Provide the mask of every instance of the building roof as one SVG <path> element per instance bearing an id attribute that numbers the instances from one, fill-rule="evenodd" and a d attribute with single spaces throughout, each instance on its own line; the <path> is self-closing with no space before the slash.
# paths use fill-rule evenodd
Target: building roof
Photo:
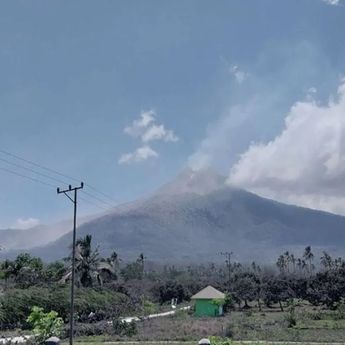
<path id="1" fill-rule="evenodd" d="M 195 299 L 221 299 L 225 298 L 225 294 L 223 293 L 211 286 L 207 286 L 207 287 L 203 289 L 199 292 L 190 298 Z"/>

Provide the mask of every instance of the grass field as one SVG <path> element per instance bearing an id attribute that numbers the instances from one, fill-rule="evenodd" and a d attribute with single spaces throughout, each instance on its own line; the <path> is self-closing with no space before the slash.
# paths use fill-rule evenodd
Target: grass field
<path id="1" fill-rule="evenodd" d="M 114 343 L 109 342 L 105 343 L 99 342 L 75 342 L 76 345 L 105 345 L 103 344 L 112 345 L 110 344 L 117 345 L 197 345 L 199 341 L 180 342 L 167 341 L 163 342 L 112 342 Z M 334 344 L 339 345 L 344 343 L 324 343 L 316 342 L 318 343 L 296 342 L 267 342 L 245 341 L 229 341 L 225 343 L 228 345 L 283 345 L 321 345 L 327 345 Z M 62 343 L 62 345 L 68 345 L 68 343 Z"/>
<path id="2" fill-rule="evenodd" d="M 247 311 L 236 311 L 219 318 L 197 318 L 185 312 L 167 317 L 148 320 L 137 323 L 137 333 L 131 337 L 115 335 L 108 335 L 104 333 L 100 336 L 77 337 L 80 345 L 87 343 L 125 342 L 126 344 L 139 341 L 141 345 L 164 344 L 182 344 L 187 345 L 196 344 L 199 339 L 212 336 L 233 338 L 233 344 L 243 344 L 247 341 L 254 345 L 259 339 L 263 345 L 265 341 L 269 344 L 286 344 L 296 342 L 305 345 L 313 343 L 332 343 L 345 344 L 345 320 L 343 316 L 335 314 L 336 312 L 313 307 L 307 304 L 301 304 L 296 309 L 294 325 L 289 327 L 288 319 L 289 313 L 280 311 L 279 307 L 266 309 L 261 312 L 254 308 Z"/>

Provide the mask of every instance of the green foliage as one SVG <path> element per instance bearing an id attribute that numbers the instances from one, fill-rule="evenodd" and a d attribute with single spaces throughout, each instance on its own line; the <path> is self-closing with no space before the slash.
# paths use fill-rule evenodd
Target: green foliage
<path id="1" fill-rule="evenodd" d="M 26 328 L 27 324 L 26 320 L 33 307 L 37 306 L 46 310 L 55 310 L 66 321 L 68 320 L 69 306 L 69 287 L 65 286 L 57 286 L 59 287 L 47 288 L 32 287 L 27 289 L 12 289 L 5 292 L 0 298 L 0 329 L 13 328 Z M 75 303 L 75 309 L 77 317 L 79 321 L 84 321 L 88 320 L 88 316 L 91 312 L 95 313 L 96 319 L 101 319 L 114 317 L 132 311 L 130 302 L 128 297 L 122 294 L 108 290 L 102 290 L 98 291 L 90 288 L 86 289 L 82 288 L 76 290 Z"/>
<path id="2" fill-rule="evenodd" d="M 177 298 L 178 302 L 180 302 L 188 299 L 189 295 L 185 288 L 181 283 L 177 283 L 176 281 L 167 281 L 169 282 L 162 283 L 158 285 L 153 289 L 154 294 L 158 296 L 158 301 L 162 304 L 166 302 L 170 302 L 173 298 Z"/>
<path id="3" fill-rule="evenodd" d="M 216 298 L 218 299 L 213 299 L 212 302 L 212 304 L 216 305 L 218 307 L 223 306 L 225 303 L 225 298 Z"/>
<path id="4" fill-rule="evenodd" d="M 157 310 L 156 305 L 152 302 L 146 299 L 145 299 L 142 304 L 143 311 L 144 315 L 147 315 L 155 313 Z"/>
<path id="5" fill-rule="evenodd" d="M 233 343 L 231 339 L 230 338 L 226 338 L 211 336 L 209 339 L 211 343 L 211 345 L 233 345 Z"/>
<path id="6" fill-rule="evenodd" d="M 345 303 L 344 299 L 340 299 L 342 300 L 338 302 L 336 306 L 336 310 L 335 317 L 336 319 L 341 320 L 345 319 Z"/>
<path id="7" fill-rule="evenodd" d="M 289 328 L 295 327 L 297 323 L 297 320 L 295 310 L 295 305 L 292 299 L 289 303 L 287 314 L 285 316 L 285 320 L 287 321 L 288 327 Z"/>
<path id="8" fill-rule="evenodd" d="M 27 253 L 23 253 L 18 255 L 14 261 L 6 260 L 2 262 L 0 267 L 2 274 L 3 279 L 7 280 L 11 278 L 15 281 L 16 285 L 24 288 L 32 285 L 38 282 L 43 280 L 43 276 L 44 266 L 42 261 L 40 258 L 34 257 Z"/>
<path id="9" fill-rule="evenodd" d="M 136 322 L 125 322 L 122 320 L 118 319 L 114 319 L 112 323 L 114 332 L 115 334 L 123 336 L 128 336 L 130 337 L 136 334 L 137 332 Z"/>
<path id="10" fill-rule="evenodd" d="M 234 299 L 233 298 L 231 294 L 227 293 L 224 300 L 224 304 L 223 309 L 224 307 L 224 312 L 228 312 L 234 309 L 235 305 Z"/>
<path id="11" fill-rule="evenodd" d="M 133 262 L 128 264 L 121 270 L 121 274 L 125 281 L 127 281 L 137 279 L 142 279 L 142 267 L 140 263 L 138 262 Z"/>
<path id="12" fill-rule="evenodd" d="M 58 312 L 52 311 L 45 313 L 41 307 L 34 306 L 30 314 L 27 319 L 27 321 L 32 327 L 35 338 L 39 343 L 43 343 L 47 339 L 52 336 L 60 336 L 62 331 L 63 321 L 61 317 L 58 317 Z"/>

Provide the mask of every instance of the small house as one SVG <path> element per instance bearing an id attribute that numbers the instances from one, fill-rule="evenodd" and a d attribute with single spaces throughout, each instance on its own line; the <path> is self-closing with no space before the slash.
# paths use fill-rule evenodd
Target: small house
<path id="1" fill-rule="evenodd" d="M 195 309 L 194 316 L 219 316 L 223 315 L 223 306 L 225 302 L 225 294 L 211 286 L 208 286 L 190 298 L 195 302 Z"/>

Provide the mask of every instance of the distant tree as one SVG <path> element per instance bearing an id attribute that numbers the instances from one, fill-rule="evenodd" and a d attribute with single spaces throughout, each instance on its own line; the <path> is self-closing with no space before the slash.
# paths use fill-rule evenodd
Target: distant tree
<path id="1" fill-rule="evenodd" d="M 53 282 L 60 281 L 63 277 L 65 273 L 66 269 L 64 263 L 61 261 L 56 261 L 47 265 L 44 272 L 45 280 L 49 282 Z"/>
<path id="2" fill-rule="evenodd" d="M 263 298 L 266 305 L 271 308 L 272 304 L 278 303 L 280 307 L 281 311 L 284 311 L 283 305 L 282 303 L 294 297 L 294 294 L 289 285 L 287 279 L 282 279 L 278 277 L 266 277 L 263 286 Z"/>
<path id="3" fill-rule="evenodd" d="M 117 252 L 113 252 L 109 257 L 105 259 L 101 259 L 98 265 L 97 269 L 98 273 L 97 277 L 100 284 L 101 285 L 103 285 L 104 281 L 108 281 L 117 280 L 118 278 L 119 264 L 119 260 Z"/>
<path id="4" fill-rule="evenodd" d="M 76 279 L 78 286 L 88 287 L 92 286 L 95 279 L 97 279 L 98 273 L 98 265 L 100 261 L 99 254 L 97 249 L 92 250 L 92 235 L 87 235 L 83 238 L 79 238 L 76 242 L 75 269 Z M 71 255 L 68 259 L 70 262 L 67 273 L 63 276 L 62 281 L 66 281 L 69 280 L 72 274 L 72 259 Z"/>
<path id="5" fill-rule="evenodd" d="M 277 260 L 276 264 L 281 274 L 285 274 L 287 271 L 287 265 L 286 256 L 282 254 L 282 255 L 279 256 Z"/>
<path id="6" fill-rule="evenodd" d="M 320 259 L 321 266 L 324 267 L 325 270 L 330 270 L 334 268 L 334 262 L 332 258 L 327 252 L 323 251 L 323 254 Z"/>
<path id="7" fill-rule="evenodd" d="M 304 260 L 308 263 L 308 270 L 309 274 L 312 274 L 314 269 L 313 261 L 314 257 L 314 255 L 311 250 L 311 246 L 307 246 L 305 249 L 303 256 Z"/>
<path id="8" fill-rule="evenodd" d="M 3 273 L 3 276 L 6 282 L 11 278 L 13 278 L 14 282 L 21 287 L 27 287 L 31 285 L 36 284 L 42 281 L 43 275 L 43 263 L 40 258 L 34 257 L 27 253 L 23 253 L 18 255 L 14 261 L 6 260 L 1 264 L 1 269 Z"/>
<path id="9" fill-rule="evenodd" d="M 257 300 L 258 293 L 259 287 L 259 281 L 254 273 L 248 272 L 243 272 L 243 273 L 236 275 L 234 279 L 234 283 L 232 284 L 232 288 L 233 294 L 235 298 L 239 303 L 244 302 L 244 308 L 249 308 L 248 302 Z"/>

